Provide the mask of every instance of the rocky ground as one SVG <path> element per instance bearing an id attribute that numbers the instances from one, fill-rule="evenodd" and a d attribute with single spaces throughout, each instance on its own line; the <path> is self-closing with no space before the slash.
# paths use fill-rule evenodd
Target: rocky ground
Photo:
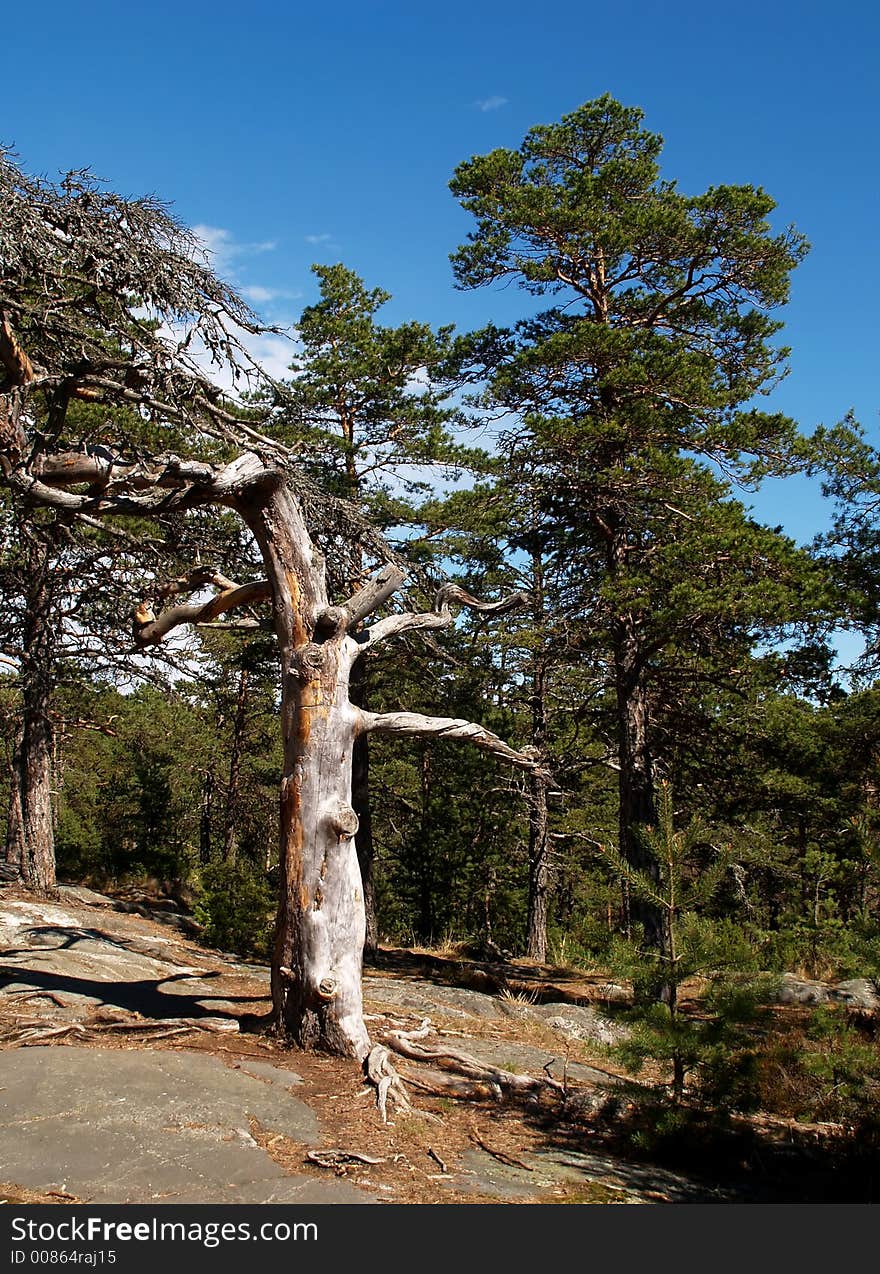
<path id="1" fill-rule="evenodd" d="M 576 1116 L 607 1101 L 620 1081 L 604 1050 L 624 1029 L 603 1011 L 623 999 L 625 990 L 607 980 L 523 965 L 471 964 L 386 950 L 364 979 L 366 1011 L 373 1036 L 424 1029 L 419 1045 L 467 1054 L 488 1066 L 535 1077 L 535 1088 L 516 1100 L 497 1100 L 485 1084 L 470 1101 L 442 1093 L 449 1076 L 435 1064 L 399 1061 L 414 1108 L 382 1118 L 356 1064 L 283 1050 L 264 1030 L 269 1005 L 267 969 L 199 946 L 191 923 L 173 904 L 109 898 L 82 888 L 60 887 L 57 899 L 47 903 L 8 886 L 0 894 L 0 1198 L 17 1201 L 174 1202 L 599 1202 L 722 1201 L 755 1196 L 753 1183 L 683 1176 L 609 1154 Z"/>

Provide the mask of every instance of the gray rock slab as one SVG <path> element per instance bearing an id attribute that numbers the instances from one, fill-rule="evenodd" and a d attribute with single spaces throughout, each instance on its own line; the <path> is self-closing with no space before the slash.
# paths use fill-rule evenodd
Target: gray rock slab
<path id="1" fill-rule="evenodd" d="M 617 1081 L 614 1076 L 591 1066 L 566 1060 L 564 1047 L 554 1051 L 510 1040 L 496 1040 L 463 1036 L 443 1035 L 442 1045 L 471 1055 L 479 1061 L 507 1070 L 540 1076 L 542 1072 L 560 1080 L 565 1077 L 572 1081 L 588 1084 L 614 1085 Z M 428 1039 L 428 1046 L 434 1047 L 434 1041 Z"/>
<path id="2" fill-rule="evenodd" d="M 629 1036 L 631 1032 L 627 1027 L 607 1017 L 592 1007 L 561 1002 L 533 1006 L 532 1013 L 536 1018 L 542 1019 L 546 1025 L 563 1035 L 584 1041 L 591 1041 L 606 1045 L 612 1045 Z"/>
<path id="3" fill-rule="evenodd" d="M 208 1054 L 144 1049 L 134 1051 L 70 1047 L 36 1047 L 0 1052 L 0 1177 L 34 1190 L 62 1190 L 93 1202 L 218 1202 L 269 1203 L 371 1202 L 371 1196 L 341 1180 L 320 1181 L 286 1174 L 252 1138 L 249 1123 L 254 1118 L 262 1127 L 308 1146 L 319 1141 L 319 1123 L 313 1111 L 289 1092 L 301 1079 L 290 1070 L 246 1058 L 235 1070 Z"/>
<path id="4" fill-rule="evenodd" d="M 367 976 L 363 981 L 365 999 L 372 1005 L 386 1005 L 416 1016 L 431 1016 L 441 1013 L 449 1017 L 472 1018 L 488 1021 L 507 1019 L 542 1022 L 564 1036 L 607 1044 L 615 1043 L 630 1034 L 627 1028 L 611 1020 L 594 1007 L 558 1001 L 541 1004 L 511 996 L 491 995 L 469 989 L 425 982 L 414 983 L 405 980 Z"/>
<path id="5" fill-rule="evenodd" d="M 880 1003 L 874 983 L 867 978 L 856 978 L 835 984 L 830 990 L 829 995 L 832 1000 L 848 1004 L 853 1007 L 872 1011 L 880 1007 Z"/>
<path id="6" fill-rule="evenodd" d="M 783 973 L 780 986 L 776 997 L 781 1004 L 812 1005 L 827 1003 L 829 996 L 829 989 L 826 984 L 800 978 L 791 973 Z"/>
<path id="7" fill-rule="evenodd" d="M 780 1003 L 811 1006 L 834 1002 L 847 1004 L 852 1007 L 872 1011 L 880 1008 L 880 1002 L 874 982 L 866 978 L 856 978 L 840 982 L 835 985 L 801 978 L 789 971 L 782 975 L 776 997 Z"/>
<path id="8" fill-rule="evenodd" d="M 382 1004 L 399 1008 L 412 1014 L 429 1016 L 439 1011 L 449 1016 L 463 1018 L 470 1017 L 489 1021 L 507 1019 L 526 1021 L 543 1021 L 566 1034 L 582 1039 L 614 1042 L 627 1032 L 618 1025 L 611 1023 L 594 1007 L 566 1002 L 536 1003 L 514 996 L 492 995 L 473 990 L 422 981 L 418 983 L 398 979 L 367 977 L 363 981 L 365 999 L 376 1005 Z M 562 1019 L 558 1023 L 547 1019 Z"/>
<path id="9" fill-rule="evenodd" d="M 598 1155 L 552 1149 L 520 1155 L 521 1166 L 501 1162 L 482 1150 L 466 1150 L 449 1184 L 464 1192 L 488 1195 L 511 1201 L 540 1196 L 546 1200 L 555 1187 L 581 1186 L 587 1194 L 591 1186 L 599 1185 L 624 1204 L 729 1201 L 732 1197 L 726 1192 L 650 1165 L 633 1163 Z"/>
<path id="10" fill-rule="evenodd" d="M 439 1011 L 452 1016 L 496 1020 L 509 1015 L 504 1012 L 499 999 L 483 993 L 446 985 L 421 982 L 417 984 L 403 980 L 387 978 L 365 977 L 363 981 L 364 997 L 372 1004 L 390 1005 L 415 1015 L 430 1015 Z"/>
<path id="11" fill-rule="evenodd" d="M 106 895 L 100 893 L 83 886 L 62 885 L 57 885 L 57 892 L 61 901 L 76 903 L 97 907 L 110 908 L 114 907 L 114 900 Z"/>
<path id="12" fill-rule="evenodd" d="M 102 1006 L 156 1018 L 221 1016 L 232 1022 L 240 1012 L 240 1004 L 216 992 L 217 976 L 195 956 L 192 963 L 179 957 L 188 955 L 174 940 L 158 935 L 113 928 L 114 916 L 105 912 L 91 924 L 55 905 L 10 899 L 0 904 L 0 996 L 22 997 L 31 1012 L 65 1020 L 76 1019 Z"/>

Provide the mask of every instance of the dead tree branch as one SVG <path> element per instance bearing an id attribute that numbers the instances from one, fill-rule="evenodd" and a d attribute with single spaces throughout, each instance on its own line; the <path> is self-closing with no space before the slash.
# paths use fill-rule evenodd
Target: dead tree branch
<path id="1" fill-rule="evenodd" d="M 380 714 L 364 711 L 360 713 L 363 731 L 414 737 L 437 737 L 469 741 L 477 747 L 500 757 L 521 768 L 534 771 L 539 770 L 540 758 L 538 750 L 530 747 L 518 751 L 507 744 L 499 737 L 478 724 L 462 719 L 431 717 L 409 712 L 397 712 Z"/>
<path id="2" fill-rule="evenodd" d="M 206 625 L 231 610 L 265 601 L 271 598 L 271 587 L 266 579 L 238 586 L 210 568 L 197 568 L 186 577 L 160 587 L 157 595 L 166 596 L 199 589 L 211 584 L 219 589 L 217 595 L 206 602 L 185 604 L 167 608 L 157 617 L 147 603 L 141 603 L 134 612 L 134 635 L 136 644 L 143 647 L 161 642 L 165 636 L 175 628 L 185 624 Z"/>

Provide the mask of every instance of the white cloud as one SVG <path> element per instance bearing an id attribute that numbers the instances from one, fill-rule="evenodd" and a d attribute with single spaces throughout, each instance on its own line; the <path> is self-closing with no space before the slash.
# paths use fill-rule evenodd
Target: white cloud
<path id="1" fill-rule="evenodd" d="M 221 228 L 200 224 L 193 227 L 193 232 L 206 252 L 215 257 L 228 252 L 232 239 L 231 231 Z"/>
<path id="2" fill-rule="evenodd" d="M 301 291 L 267 287 L 260 285 L 248 285 L 238 289 L 243 297 L 254 305 L 263 305 L 278 300 L 296 300 L 301 298 L 303 294 Z"/>
<path id="3" fill-rule="evenodd" d="M 256 304 L 262 304 L 267 303 L 276 298 L 279 294 L 276 290 L 257 285 L 242 287 L 241 294 L 248 300 Z"/>
<path id="4" fill-rule="evenodd" d="M 284 380 L 290 378 L 289 366 L 295 353 L 295 347 L 292 339 L 272 334 L 264 334 L 256 337 L 246 336 L 243 342 L 259 367 L 275 380 Z"/>
<path id="5" fill-rule="evenodd" d="M 497 110 L 509 103 L 506 97 L 498 95 L 494 95 L 483 99 L 478 99 L 475 104 L 480 111 L 487 112 Z"/>
<path id="6" fill-rule="evenodd" d="M 335 241 L 333 235 L 329 233 L 320 233 L 318 234 L 311 234 L 304 236 L 304 241 L 311 246 L 317 246 L 334 247 L 338 246 Z"/>
<path id="7" fill-rule="evenodd" d="M 213 263 L 218 270 L 228 269 L 237 260 L 241 258 L 273 251 L 277 246 L 277 242 L 271 240 L 252 242 L 237 241 L 232 232 L 225 228 L 200 224 L 191 228 L 208 255 L 213 258 Z"/>

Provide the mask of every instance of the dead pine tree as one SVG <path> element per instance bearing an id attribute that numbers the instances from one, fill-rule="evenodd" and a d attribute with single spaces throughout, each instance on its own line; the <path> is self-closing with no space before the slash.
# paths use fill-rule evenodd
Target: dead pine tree
<path id="1" fill-rule="evenodd" d="M 210 505 L 233 511 L 250 530 L 265 576 L 239 582 L 201 564 L 171 582 L 153 581 L 134 617 L 133 640 L 144 651 L 186 624 L 261 625 L 257 608 L 267 606 L 278 645 L 281 683 L 280 891 L 272 970 L 274 1018 L 280 1034 L 299 1045 L 365 1061 L 371 1048 L 360 999 L 365 904 L 355 848 L 357 818 L 352 807 L 351 757 L 357 738 L 373 733 L 464 739 L 529 771 L 539 768 L 535 753 L 515 750 L 476 723 L 401 712 L 379 714 L 358 710 L 348 698 L 352 669 L 364 652 L 411 630 L 439 630 L 451 624 L 453 603 L 499 615 L 525 598 L 484 604 L 451 584 L 440 588 L 431 611 L 377 615 L 405 581 L 382 539 L 352 506 L 318 492 L 298 470 L 299 448 L 279 445 L 265 425 L 204 375 L 205 352 L 237 382 L 252 388 L 257 372 L 245 352 L 244 335 L 263 330 L 238 296 L 215 277 L 192 235 L 155 200 L 125 201 L 83 174 L 72 174 L 58 186 L 29 178 L 6 156 L 0 170 L 0 473 L 23 500 L 73 523 L 189 516 Z M 319 535 L 354 535 L 383 565 L 352 597 L 329 598 Z M 101 438 L 78 436 L 71 405 L 82 399 L 107 409 Z"/>

